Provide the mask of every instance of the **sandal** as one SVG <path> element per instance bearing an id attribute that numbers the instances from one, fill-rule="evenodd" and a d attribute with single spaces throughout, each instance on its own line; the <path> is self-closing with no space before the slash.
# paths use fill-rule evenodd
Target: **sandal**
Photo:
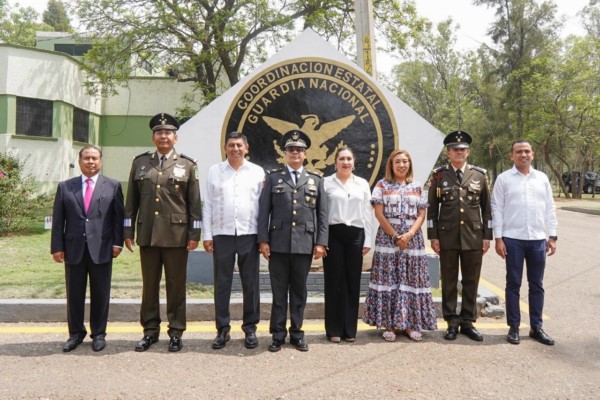
<path id="1" fill-rule="evenodd" d="M 382 334 L 383 339 L 389 342 L 394 342 L 396 339 L 396 334 L 392 331 L 388 331 L 390 330 L 386 331 Z"/>
<path id="2" fill-rule="evenodd" d="M 416 342 L 418 342 L 422 341 L 422 333 L 419 331 L 406 330 L 405 332 L 409 338 L 410 339 Z"/>

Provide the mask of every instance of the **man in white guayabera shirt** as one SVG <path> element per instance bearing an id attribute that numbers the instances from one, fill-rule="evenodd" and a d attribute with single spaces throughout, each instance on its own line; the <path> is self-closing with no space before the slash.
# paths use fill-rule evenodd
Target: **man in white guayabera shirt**
<path id="1" fill-rule="evenodd" d="M 551 187 L 547 175 L 535 169 L 531 166 L 534 155 L 531 145 L 526 141 L 521 140 L 513 143 L 510 156 L 515 166 L 499 175 L 494 185 L 491 204 L 493 218 L 492 223 L 495 240 L 495 251 L 506 261 L 506 310 L 509 329 L 507 341 L 513 344 L 520 344 L 519 327 L 521 318 L 519 303 L 524 261 L 527 266 L 527 277 L 529 285 L 529 301 L 530 329 L 529 336 L 546 345 L 553 345 L 555 341 L 542 330 L 544 297 L 543 279 L 547 254 L 552 255 L 556 252 L 557 234 L 557 221 Z"/>
<path id="2" fill-rule="evenodd" d="M 245 334 L 244 346 L 250 349 L 257 348 L 256 326 L 260 319 L 259 274 L 259 256 L 257 238 L 258 203 L 265 173 L 262 168 L 248 161 L 245 157 L 249 150 L 248 142 L 246 136 L 238 132 L 227 133 L 224 147 L 226 160 L 211 167 L 208 173 L 207 186 L 203 200 L 203 244 L 206 251 L 213 254 L 214 278 L 214 300 L 217 335 L 212 345 L 212 349 L 222 349 L 230 339 L 230 300 L 235 259 L 236 255 L 243 292 L 243 320 L 242 329 Z"/>

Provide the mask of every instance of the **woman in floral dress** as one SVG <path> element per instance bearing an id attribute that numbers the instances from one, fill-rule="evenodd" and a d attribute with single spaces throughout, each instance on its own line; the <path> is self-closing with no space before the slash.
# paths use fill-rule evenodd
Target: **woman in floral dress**
<path id="1" fill-rule="evenodd" d="M 374 207 L 375 215 L 380 225 L 377 234 L 363 321 L 379 330 L 383 330 L 383 338 L 388 341 L 395 341 L 397 333 L 405 333 L 411 340 L 422 341 L 422 330 L 437 330 L 435 309 L 431 293 L 428 266 L 421 227 L 425 219 L 427 204 L 421 185 L 413 180 L 413 169 L 409 153 L 404 150 L 394 150 L 388 159 L 384 178 L 378 182 L 374 188 L 371 201 Z"/>

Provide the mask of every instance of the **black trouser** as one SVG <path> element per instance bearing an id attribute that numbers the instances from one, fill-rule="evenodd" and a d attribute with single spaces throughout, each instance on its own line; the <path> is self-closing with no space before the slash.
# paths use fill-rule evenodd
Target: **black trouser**
<path id="1" fill-rule="evenodd" d="M 298 254 L 280 253 L 270 252 L 269 269 L 273 298 L 270 323 L 270 332 L 274 339 L 284 340 L 287 335 L 286 324 L 287 319 L 288 297 L 289 292 L 289 299 L 290 317 L 291 325 L 289 331 L 291 339 L 302 339 L 305 332 L 301 330 L 304 316 L 304 310 L 306 305 L 307 293 L 306 283 L 311 264 L 312 254 Z"/>
<path id="2" fill-rule="evenodd" d="M 326 334 L 329 338 L 334 336 L 348 338 L 356 337 L 357 328 L 361 278 L 363 257 L 362 252 L 364 244 L 364 229 L 343 224 L 329 225 L 329 238 L 327 255 L 323 260 L 325 284 L 325 324 Z"/>
<path id="3" fill-rule="evenodd" d="M 186 280 L 188 252 L 185 247 L 164 247 L 142 246 L 140 251 L 143 286 L 142 301 L 140 313 L 140 322 L 144 329 L 144 335 L 158 338 L 160 331 L 160 303 L 159 295 L 163 264 L 165 271 L 165 279 L 167 303 L 168 333 L 170 337 L 181 336 L 186 327 Z"/>
<path id="4" fill-rule="evenodd" d="M 442 290 L 442 305 L 443 317 L 447 321 L 449 326 L 454 326 L 471 327 L 477 316 L 476 303 L 478 287 L 482 262 L 483 250 L 441 250 L 440 255 Z M 459 316 L 456 311 L 457 303 L 457 289 L 459 266 L 460 259 L 460 268 L 462 275 L 462 304 Z"/>
<path id="5" fill-rule="evenodd" d="M 95 264 L 91 259 L 86 243 L 82 260 L 79 264 L 65 264 L 65 274 L 67 298 L 67 313 L 69 333 L 72 336 L 86 337 L 87 332 L 84 322 L 85 302 L 88 275 L 90 283 L 90 319 L 91 337 L 105 336 L 109 310 L 112 268 L 112 261 L 101 264 Z"/>
<path id="6" fill-rule="evenodd" d="M 240 278 L 243 291 L 243 319 L 242 330 L 246 333 L 255 332 L 260 318 L 259 266 L 259 257 L 257 241 L 257 234 L 236 236 L 226 235 L 213 236 L 214 295 L 216 327 L 218 331 L 230 331 L 230 313 L 229 309 L 235 260 L 236 254 Z"/>

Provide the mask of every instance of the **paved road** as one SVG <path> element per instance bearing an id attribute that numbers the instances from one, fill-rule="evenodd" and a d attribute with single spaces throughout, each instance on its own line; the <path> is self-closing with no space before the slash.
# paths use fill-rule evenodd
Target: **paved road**
<path id="1" fill-rule="evenodd" d="M 167 353 L 165 339 L 146 353 L 135 353 L 132 348 L 141 335 L 136 324 L 111 325 L 106 351 L 93 353 L 87 341 L 71 354 L 62 354 L 61 347 L 66 337 L 64 325 L 0 324 L 0 399 L 159 399 L 172 397 L 202 399 L 296 399 L 301 398 L 332 399 L 398 398 L 431 399 L 457 397 L 469 399 L 492 398 L 509 399 L 596 399 L 600 392 L 600 324 L 598 310 L 600 295 L 600 258 L 598 254 L 600 217 L 559 210 L 559 245 L 557 254 L 549 259 L 546 275 L 546 329 L 558 343 L 551 348 L 525 338 L 518 347 L 505 342 L 506 329 L 504 321 L 481 319 L 477 325 L 484 334 L 485 342 L 475 343 L 462 336 L 454 342 L 444 341 L 441 331 L 425 335 L 424 342 L 414 343 L 403 337 L 394 343 L 385 343 L 373 329 L 363 325 L 355 343 L 330 344 L 325 339 L 321 320 L 307 322 L 307 337 L 311 350 L 303 354 L 286 345 L 280 353 L 271 354 L 266 350 L 269 340 L 266 321 L 261 323 L 259 348 L 251 351 L 242 347 L 243 334 L 237 328 L 229 345 L 220 352 L 209 348 L 214 334 L 212 323 L 194 323 L 184 337 L 185 348 L 179 353 Z M 499 257 L 492 253 L 485 256 L 483 275 L 489 284 L 502 289 L 504 282 L 504 267 Z M 529 321 L 525 312 L 522 320 Z"/>

